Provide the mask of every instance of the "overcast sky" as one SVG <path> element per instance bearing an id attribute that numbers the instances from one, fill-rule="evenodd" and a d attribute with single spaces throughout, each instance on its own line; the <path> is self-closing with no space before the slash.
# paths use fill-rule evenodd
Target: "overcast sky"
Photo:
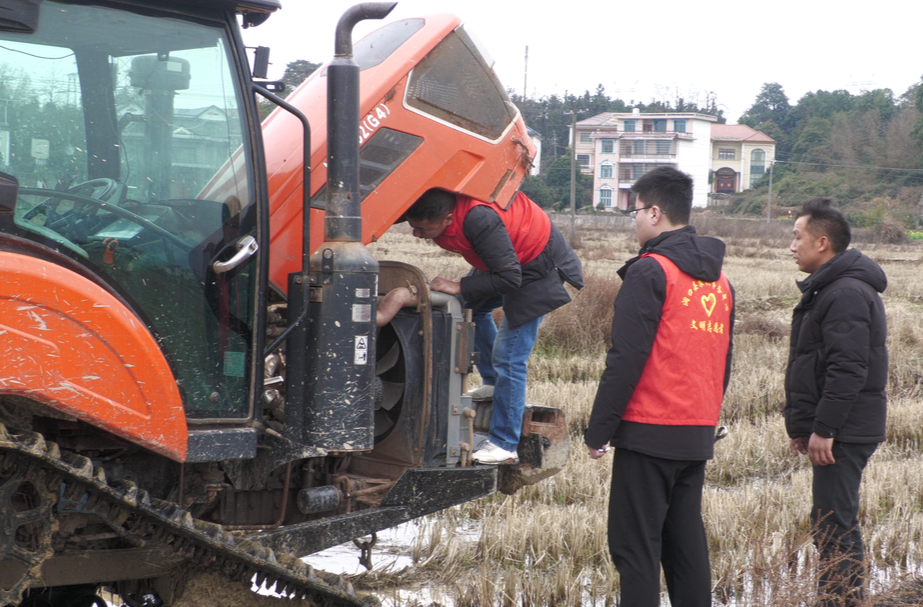
<path id="1" fill-rule="evenodd" d="M 555 3 L 557 8 L 540 8 L 551 2 L 515 2 L 508 0 L 401 0 L 386 21 L 443 12 L 456 13 L 492 54 L 501 81 L 519 95 L 527 81 L 527 95 L 537 97 L 555 94 L 593 92 L 600 83 L 610 97 L 647 102 L 653 99 L 704 101 L 706 93 L 713 93 L 729 121 L 734 122 L 753 102 L 765 82 L 780 82 L 793 106 L 806 91 L 844 89 L 856 94 L 864 90 L 889 87 L 898 97 L 923 76 L 923 51 L 919 49 L 921 7 L 905 0 L 888 0 L 859 4 L 796 0 L 753 3 L 725 0 L 697 3 L 663 0 L 654 3 L 589 0 Z M 282 0 L 283 8 L 263 25 L 243 32 L 246 45 L 272 47 L 273 77 L 280 77 L 286 63 L 300 58 L 323 63 L 333 56 L 333 34 L 340 15 L 356 2 L 339 0 Z M 377 26 L 369 22 L 357 26 L 355 40 Z M 528 50 L 528 77 L 524 80 L 526 46 Z"/>

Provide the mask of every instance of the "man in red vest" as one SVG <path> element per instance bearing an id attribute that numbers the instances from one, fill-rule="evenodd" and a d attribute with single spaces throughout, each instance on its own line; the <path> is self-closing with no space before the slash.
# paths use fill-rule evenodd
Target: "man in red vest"
<path id="1" fill-rule="evenodd" d="M 579 289 L 583 287 L 581 262 L 563 236 L 544 211 L 522 193 L 517 193 L 506 208 L 439 189 L 432 189 L 419 198 L 405 214 L 415 237 L 430 239 L 444 249 L 461 254 L 474 268 L 457 282 L 438 276 L 431 281 L 430 289 L 462 297 L 465 307 L 471 308 L 476 325 L 475 348 L 481 355 L 477 366 L 484 384 L 472 392 L 475 398 L 493 398 L 493 410 L 488 441 L 477 447 L 471 458 L 481 464 L 518 463 L 517 447 L 520 439 L 525 405 L 527 361 L 536 340 L 539 326 L 545 314 L 571 301 L 564 281 Z M 501 305 L 505 313 L 498 329 L 490 312 Z"/>
<path id="2" fill-rule="evenodd" d="M 609 509 L 608 532 L 610 553 L 620 576 L 621 607 L 659 607 L 662 565 L 672 605 L 708 607 L 712 604 L 708 545 L 701 513 L 701 504 L 706 461 L 713 457 L 715 432 L 730 372 L 734 303 L 733 289 L 722 271 L 725 246 L 719 239 L 699 236 L 689 222 L 693 196 L 692 178 L 668 165 L 647 172 L 631 187 L 637 198 L 633 217 L 641 251 L 617 272 L 624 281 L 615 300 L 612 341 L 584 439 L 591 458 L 600 459 L 610 445 L 615 448 Z"/>

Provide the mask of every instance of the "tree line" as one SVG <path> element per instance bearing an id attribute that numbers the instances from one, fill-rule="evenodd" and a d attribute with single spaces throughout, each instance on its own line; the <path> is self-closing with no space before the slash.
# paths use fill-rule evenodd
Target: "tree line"
<path id="1" fill-rule="evenodd" d="M 765 133 L 777 141 L 776 162 L 773 168 L 773 205 L 794 206 L 811 197 L 826 196 L 843 206 L 854 225 L 882 230 L 890 226 L 891 232 L 902 226 L 910 228 L 917 224 L 920 197 L 923 190 L 923 86 L 918 82 L 898 97 L 889 89 L 877 89 L 854 94 L 844 90 L 808 92 L 792 105 L 779 83 L 766 83 L 750 108 L 740 117 L 739 121 Z M 768 179 L 764 178 L 755 190 L 736 196 L 730 210 L 747 213 L 763 213 L 768 195 Z"/>
<path id="2" fill-rule="evenodd" d="M 916 219 L 916 205 L 923 190 L 923 87 L 919 82 L 897 97 L 889 88 L 851 93 L 845 90 L 807 92 L 793 105 L 780 83 L 765 83 L 749 109 L 736 120 L 772 137 L 777 143 L 773 176 L 773 205 L 795 206 L 808 197 L 825 195 L 847 205 L 856 205 L 860 215 L 871 210 L 879 217 L 890 217 L 910 227 Z M 677 93 L 645 103 L 608 96 L 602 83 L 593 92 L 533 97 L 511 94 L 511 101 L 518 107 L 527 126 L 542 135 L 541 173 L 524 181 L 523 190 L 545 208 L 569 208 L 571 177 L 570 127 L 574 119 L 581 120 L 606 112 L 690 112 L 715 115 L 719 124 L 728 122 L 714 92 L 694 93 L 695 99 L 688 99 Z M 766 178 L 752 190 L 734 196 L 726 210 L 743 213 L 764 214 L 770 180 Z M 287 65 L 284 80 L 291 91 L 319 65 L 301 59 Z M 576 207 L 588 207 L 592 198 L 592 177 L 576 171 Z M 863 223 L 862 217 L 852 217 L 858 225 Z"/>

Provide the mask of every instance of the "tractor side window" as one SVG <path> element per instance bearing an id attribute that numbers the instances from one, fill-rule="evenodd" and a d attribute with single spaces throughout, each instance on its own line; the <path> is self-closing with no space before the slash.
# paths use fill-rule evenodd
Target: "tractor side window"
<path id="1" fill-rule="evenodd" d="M 422 112 L 493 141 L 499 138 L 516 118 L 516 108 L 510 101 L 505 90 L 473 40 L 460 26 L 427 55 L 413 70 L 407 89 L 405 104 Z"/>
<path id="2" fill-rule="evenodd" d="M 373 191 L 415 151 L 424 142 L 421 137 L 382 127 L 372 137 L 362 144 L 360 151 L 360 194 L 363 201 Z M 311 207 L 322 209 L 326 208 L 326 185 L 325 183 L 311 199 Z"/>
<path id="3" fill-rule="evenodd" d="M 418 18 L 394 22 L 380 28 L 357 42 L 354 47 L 354 59 L 362 71 L 380 64 L 384 61 L 405 42 L 425 25 L 425 20 Z"/>

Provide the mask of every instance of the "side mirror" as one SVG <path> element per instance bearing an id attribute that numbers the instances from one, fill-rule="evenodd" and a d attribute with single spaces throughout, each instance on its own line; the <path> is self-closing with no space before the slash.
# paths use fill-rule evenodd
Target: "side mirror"
<path id="1" fill-rule="evenodd" d="M 268 78 L 269 59 L 270 49 L 269 47 L 259 46 L 255 48 L 254 58 L 254 62 L 252 74 L 254 78 L 264 80 Z"/>
<path id="2" fill-rule="evenodd" d="M 12 175 L 0 172 L 0 215 L 12 215 L 15 211 L 18 196 L 19 184 L 17 179 Z"/>

